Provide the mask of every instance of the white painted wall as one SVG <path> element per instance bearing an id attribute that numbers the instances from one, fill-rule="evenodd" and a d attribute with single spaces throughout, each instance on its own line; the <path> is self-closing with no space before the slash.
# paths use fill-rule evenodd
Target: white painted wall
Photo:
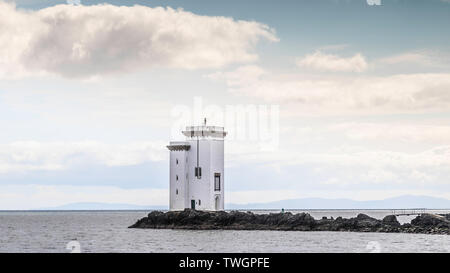
<path id="1" fill-rule="evenodd" d="M 188 182 L 186 178 L 187 170 L 186 157 L 187 159 L 187 151 L 171 151 L 170 154 L 170 202 L 170 210 L 182 210 L 187 206 L 186 201 L 188 194 L 189 190 L 188 186 Z M 178 159 L 178 164 L 176 163 Z M 176 179 L 178 175 L 178 180 Z"/>
<path id="2" fill-rule="evenodd" d="M 186 208 L 191 208 L 191 200 L 195 200 L 195 208 L 198 210 L 206 210 L 211 211 L 224 209 L 224 142 L 223 138 L 200 137 L 197 142 L 197 137 L 187 139 L 184 143 L 191 145 L 188 151 L 170 151 L 170 210 L 183 210 Z M 195 168 L 197 165 L 197 143 L 199 147 L 199 165 L 202 169 L 202 175 L 199 180 L 195 175 Z M 214 185 L 215 173 L 220 173 L 220 191 L 215 191 Z M 216 198 L 218 198 L 217 207 L 216 204 Z M 170 142 L 176 144 L 181 142 Z M 178 174 L 178 181 L 175 179 Z M 178 164 L 175 163 L 178 158 Z M 178 189 L 178 194 L 175 193 Z"/>
<path id="3" fill-rule="evenodd" d="M 211 140 L 210 145 L 210 156 L 211 160 L 210 169 L 210 176 L 209 178 L 211 187 L 210 188 L 210 195 L 212 198 L 210 201 L 212 210 L 223 210 L 224 208 L 224 165 L 224 140 Z M 215 191 L 215 187 L 214 183 L 215 177 L 215 173 L 220 173 L 220 191 Z M 218 198 L 218 206 L 216 209 L 215 199 Z"/>

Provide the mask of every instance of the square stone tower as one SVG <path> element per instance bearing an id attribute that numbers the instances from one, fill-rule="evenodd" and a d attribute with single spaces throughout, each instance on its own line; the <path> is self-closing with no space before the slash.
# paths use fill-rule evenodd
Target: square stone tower
<path id="1" fill-rule="evenodd" d="M 203 126 L 189 126 L 182 132 L 186 137 L 186 141 L 180 142 L 171 142 L 167 147 L 170 151 L 170 210 L 182 210 L 189 208 L 200 210 L 216 211 L 224 209 L 224 139 L 226 135 L 224 127 L 210 126 L 206 126 L 206 118 Z"/>

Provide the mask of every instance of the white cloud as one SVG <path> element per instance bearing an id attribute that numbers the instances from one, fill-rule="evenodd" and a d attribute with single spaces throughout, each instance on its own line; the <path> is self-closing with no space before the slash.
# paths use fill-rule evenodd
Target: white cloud
<path id="1" fill-rule="evenodd" d="M 234 94 L 260 98 L 270 102 L 284 103 L 284 109 L 292 110 L 291 113 L 301 113 L 305 114 L 352 113 L 356 112 L 365 113 L 414 112 L 448 110 L 450 106 L 450 74 L 440 73 L 402 74 L 387 76 L 342 76 L 305 75 L 301 74 L 291 75 L 275 74 L 258 67 L 252 66 L 238 69 L 234 71 L 213 73 L 210 77 L 216 80 L 225 80 L 229 90 Z"/>
<path id="2" fill-rule="evenodd" d="M 410 53 L 405 53 L 388 57 L 383 58 L 379 60 L 381 62 L 387 64 L 409 63 L 430 64 L 430 60 L 429 59 L 426 55 L 415 52 L 408 52 Z"/>
<path id="3" fill-rule="evenodd" d="M 388 167 L 401 168 L 405 170 L 411 170 L 415 168 L 428 167 L 441 167 L 450 169 L 450 146 L 441 146 L 415 153 L 389 151 L 387 150 L 372 150 L 356 146 L 339 146 L 328 152 L 318 153 L 305 152 L 301 153 L 295 150 L 285 151 L 277 153 L 239 154 L 234 155 L 234 160 L 245 162 L 254 161 L 262 162 L 269 165 L 273 163 L 282 162 L 284 166 L 288 166 L 304 164 L 310 164 L 329 165 L 354 168 L 363 167 L 385 168 Z"/>
<path id="4" fill-rule="evenodd" d="M 58 185 L 31 185 L 0 185 L 0 209 L 6 210 L 11 209 L 18 210 L 35 209 L 59 206 L 72 203 L 87 202 L 121 204 L 146 205 L 166 205 L 169 197 L 167 189 L 154 189 L 150 188 L 130 189 L 125 189 L 117 187 L 107 186 L 80 186 Z"/>
<path id="5" fill-rule="evenodd" d="M 166 143 L 160 142 L 139 142 L 124 144 L 107 144 L 93 141 L 73 142 L 47 142 L 25 141 L 18 141 L 7 144 L 0 144 L 0 173 L 19 172 L 24 172 L 38 170 L 63 170 L 77 165 L 96 164 L 108 166 L 123 166 L 134 165 L 150 161 L 158 161 L 165 160 L 167 156 L 167 152 L 165 148 Z"/>
<path id="6" fill-rule="evenodd" d="M 397 143 L 400 142 L 404 142 L 412 144 L 422 143 L 432 145 L 450 145 L 450 126 L 446 125 L 435 125 L 404 123 L 372 123 L 350 122 L 333 125 L 329 133 L 338 131 L 343 132 L 349 139 L 367 141 L 371 140 L 379 142 L 384 141 L 389 141 Z"/>
<path id="7" fill-rule="evenodd" d="M 253 84 L 258 82 L 259 78 L 268 73 L 264 69 L 256 65 L 249 65 L 245 66 L 242 66 L 233 71 L 225 72 L 217 72 L 210 74 L 206 75 L 206 77 L 211 79 L 216 80 L 226 79 L 228 85 L 233 86 L 243 86 Z"/>
<path id="8" fill-rule="evenodd" d="M 303 191 L 319 187 L 325 192 L 334 191 L 338 189 L 346 189 L 350 190 L 361 189 L 388 188 L 392 190 L 405 189 L 418 190 L 433 189 L 450 190 L 450 127 L 445 125 L 449 120 L 433 119 L 407 121 L 403 119 L 395 121 L 385 120 L 374 122 L 342 122 L 340 117 L 335 119 L 324 118 L 302 119 L 296 123 L 291 123 L 281 128 L 280 150 L 272 152 L 261 152 L 256 149 L 250 150 L 251 146 L 243 147 L 232 154 L 227 160 L 227 168 L 240 168 L 240 166 L 257 166 L 272 176 L 276 172 L 280 189 L 293 189 Z"/>
<path id="9" fill-rule="evenodd" d="M 407 186 L 411 189 L 416 189 L 423 187 L 450 186 L 448 178 L 450 174 L 450 146 L 437 147 L 417 153 L 399 152 L 384 150 L 372 150 L 360 147 L 344 147 L 340 146 L 325 152 L 308 152 L 295 150 L 283 151 L 276 153 L 236 154 L 233 159 L 241 164 L 257 163 L 261 166 L 281 168 L 283 175 L 294 169 L 299 171 L 299 176 L 308 176 L 308 181 L 303 181 L 304 185 L 296 185 L 290 183 L 290 187 L 299 188 L 310 188 L 310 183 L 316 183 L 335 186 L 327 189 L 347 187 L 354 185 L 361 185 L 367 189 L 375 185 L 388 185 L 392 189 L 401 186 Z"/>
<path id="10" fill-rule="evenodd" d="M 298 66 L 320 71 L 346 72 L 362 72 L 366 70 L 368 66 L 364 56 L 358 53 L 351 57 L 345 58 L 337 55 L 331 54 L 327 54 L 317 51 L 315 53 L 307 55 L 297 61 Z"/>
<path id="11" fill-rule="evenodd" d="M 375 61 L 375 65 L 382 65 L 386 66 L 399 65 L 411 66 L 411 65 L 430 68 L 431 67 L 447 67 L 450 60 L 450 56 L 444 52 L 429 50 L 418 50 L 414 51 L 410 51 L 399 54 L 381 58 Z"/>
<path id="12" fill-rule="evenodd" d="M 87 6 L 59 5 L 35 11 L 17 10 L 13 4 L 0 1 L 0 77 L 14 77 L 30 74 L 54 73 L 69 77 L 91 77 L 104 74 L 130 72 L 141 68 L 156 67 L 167 67 L 187 69 L 214 68 L 233 63 L 243 63 L 255 61 L 258 57 L 253 51 L 255 44 L 260 40 L 278 41 L 273 29 L 263 24 L 252 21 L 239 21 L 224 17 L 202 16 L 179 9 L 175 10 L 171 8 L 135 6 L 130 7 L 105 4 Z"/>

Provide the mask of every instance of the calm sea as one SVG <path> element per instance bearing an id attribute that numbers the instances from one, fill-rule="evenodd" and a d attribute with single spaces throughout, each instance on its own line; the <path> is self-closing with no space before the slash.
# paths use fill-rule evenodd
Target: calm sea
<path id="1" fill-rule="evenodd" d="M 450 252 L 450 235 L 398 234 L 341 232 L 262 231 L 207 231 L 173 230 L 131 229 L 126 228 L 140 218 L 145 216 L 149 211 L 36 211 L 32 212 L 14 211 L 0 211 L 0 252 L 69 252 L 68 248 L 79 250 L 83 252 Z M 316 210 L 308 212 L 317 219 L 323 216 L 344 217 L 352 217 L 360 213 L 364 213 L 376 218 L 381 218 L 391 213 L 391 210 L 370 210 L 366 211 L 348 210 Z M 414 216 L 399 218 L 401 222 L 410 221 Z"/>

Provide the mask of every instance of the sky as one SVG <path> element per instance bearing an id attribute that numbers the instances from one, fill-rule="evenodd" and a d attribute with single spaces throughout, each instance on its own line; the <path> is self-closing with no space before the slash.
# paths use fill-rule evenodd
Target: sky
<path id="1" fill-rule="evenodd" d="M 385 0 L 368 2 L 363 0 L 280 1 L 254 0 L 236 1 L 187 0 L 181 1 L 14 1 L 0 0 L 0 209 L 35 209 L 79 202 L 125 203 L 140 205 L 168 205 L 168 141 L 184 139 L 179 130 L 188 125 L 199 125 L 206 116 L 210 125 L 224 126 L 229 133 L 225 143 L 225 202 L 241 204 L 310 197 L 374 200 L 409 194 L 450 198 L 450 2 L 445 0 Z"/>

